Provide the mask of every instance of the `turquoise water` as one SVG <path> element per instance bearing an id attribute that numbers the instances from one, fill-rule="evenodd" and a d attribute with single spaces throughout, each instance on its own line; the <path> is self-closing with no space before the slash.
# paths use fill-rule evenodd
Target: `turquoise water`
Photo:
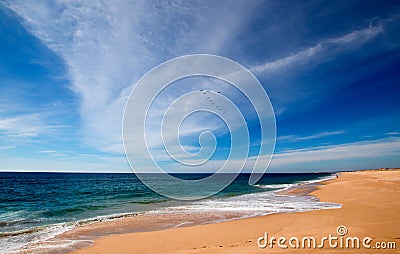
<path id="1" fill-rule="evenodd" d="M 80 225 L 98 220 L 104 220 L 153 211 L 185 212 L 220 211 L 237 211 L 246 212 L 249 216 L 269 213 L 299 211 L 329 208 L 337 206 L 336 204 L 322 203 L 311 197 L 293 197 L 274 195 L 276 191 L 301 183 L 316 182 L 333 176 L 329 174 L 266 174 L 255 187 L 248 185 L 248 174 L 242 174 L 229 186 L 221 192 L 210 198 L 197 201 L 186 202 L 167 199 L 154 192 L 141 183 L 134 174 L 85 174 L 63 173 L 0 173 L 0 252 L 9 252 L 31 242 L 45 240 Z M 178 176 L 186 179 L 191 178 L 201 178 L 207 176 L 199 174 L 183 174 Z"/>

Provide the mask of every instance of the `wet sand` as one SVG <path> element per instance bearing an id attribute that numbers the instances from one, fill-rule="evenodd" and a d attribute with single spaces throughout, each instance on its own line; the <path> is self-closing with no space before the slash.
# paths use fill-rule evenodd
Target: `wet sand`
<path id="1" fill-rule="evenodd" d="M 314 252 L 339 253 L 355 252 L 360 253 L 375 253 L 381 251 L 387 253 L 397 252 L 395 250 L 382 250 L 375 247 L 377 242 L 384 242 L 387 248 L 390 242 L 395 242 L 397 251 L 400 249 L 400 170 L 343 172 L 338 179 L 326 181 L 310 194 L 317 196 L 321 201 L 339 203 L 343 204 L 341 209 L 322 210 L 300 213 L 277 214 L 210 224 L 175 228 L 145 232 L 118 234 L 97 238 L 91 246 L 74 251 L 74 253 L 270 253 Z M 323 248 L 307 248 L 307 243 L 303 249 L 300 244 L 298 249 L 289 246 L 289 239 L 294 236 L 300 240 L 304 237 L 314 237 L 319 245 L 322 238 L 330 235 L 338 238 L 337 243 L 339 247 L 331 248 L 326 240 Z M 275 241 L 272 249 L 269 244 L 263 249 L 257 245 L 258 239 L 268 233 L 269 240 L 273 237 L 285 237 L 287 249 L 280 248 Z M 351 241 L 346 249 L 345 242 L 347 237 L 358 237 L 361 241 L 366 237 L 373 238 L 368 244 L 369 250 L 360 243 L 360 249 L 352 248 Z M 339 243 L 340 237 L 337 232 L 337 227 L 343 225 L 347 228 L 347 234 L 343 236 L 344 243 L 341 249 Z M 292 242 L 295 247 L 296 242 Z"/>

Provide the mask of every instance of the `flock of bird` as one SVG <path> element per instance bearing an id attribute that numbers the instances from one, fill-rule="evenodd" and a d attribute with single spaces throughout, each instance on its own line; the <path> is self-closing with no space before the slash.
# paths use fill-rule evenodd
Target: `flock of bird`
<path id="1" fill-rule="evenodd" d="M 204 93 L 202 94 L 208 97 L 205 98 L 212 104 L 210 105 L 214 105 L 214 107 L 215 107 L 220 111 L 225 114 L 226 114 L 226 112 L 222 107 L 215 103 L 213 99 L 207 94 L 211 91 L 208 90 L 200 89 L 200 92 Z M 221 93 L 219 90 L 217 93 L 221 94 Z"/>

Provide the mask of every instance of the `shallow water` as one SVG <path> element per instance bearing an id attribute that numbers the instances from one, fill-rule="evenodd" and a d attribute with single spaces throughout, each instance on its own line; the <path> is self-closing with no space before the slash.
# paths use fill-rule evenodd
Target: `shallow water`
<path id="1" fill-rule="evenodd" d="M 134 174 L 81 174 L 59 173 L 0 173 L 0 252 L 5 253 L 39 242 L 43 242 L 63 233 L 84 225 L 92 224 L 99 221 L 106 221 L 129 217 L 140 214 L 161 214 L 166 215 L 171 214 L 184 216 L 173 223 L 167 223 L 162 227 L 169 227 L 182 226 L 199 223 L 282 212 L 290 212 L 332 208 L 339 207 L 335 204 L 318 202 L 315 197 L 307 196 L 290 196 L 276 195 L 277 191 L 289 188 L 300 183 L 312 183 L 331 178 L 331 174 L 266 174 L 255 187 L 248 185 L 248 174 L 242 174 L 228 187 L 216 195 L 207 199 L 189 202 L 170 200 L 152 191 L 140 182 Z M 54 248 L 72 245 L 78 242 L 65 241 L 55 243 L 49 242 Z M 197 214 L 198 219 L 191 221 L 184 220 L 185 214 Z M 197 178 L 206 176 L 198 174 L 191 174 L 178 176 L 184 178 Z M 199 219 L 199 214 L 203 214 L 203 220 Z M 207 218 L 206 214 L 215 214 Z"/>

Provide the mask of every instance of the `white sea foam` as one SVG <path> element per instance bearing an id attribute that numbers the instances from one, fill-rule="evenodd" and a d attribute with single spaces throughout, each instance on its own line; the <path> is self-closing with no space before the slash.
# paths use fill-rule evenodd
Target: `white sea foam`
<path id="1" fill-rule="evenodd" d="M 256 187 L 265 189 L 269 189 L 272 191 L 267 191 L 241 195 L 231 197 L 215 198 L 196 201 L 189 204 L 171 207 L 166 208 L 157 212 L 175 213 L 176 212 L 187 213 L 196 212 L 239 212 L 247 214 L 247 216 L 256 216 L 262 214 L 266 214 L 292 212 L 299 212 L 324 209 L 341 208 L 340 204 L 321 202 L 314 196 L 302 196 L 280 195 L 276 192 L 284 189 L 288 189 L 297 185 L 312 184 L 327 180 L 334 178 L 334 176 L 329 175 L 329 176 L 314 180 L 306 181 L 301 181 L 291 184 L 273 184 L 257 185 Z"/>
<path id="2" fill-rule="evenodd" d="M 257 185 L 253 185 L 253 186 L 265 189 L 286 189 L 290 187 L 294 186 L 294 184 L 264 184 L 266 185 L 259 184 L 255 184 Z"/>
<path id="3" fill-rule="evenodd" d="M 193 212 L 242 212 L 247 213 L 249 216 L 254 215 L 288 212 L 295 212 L 315 210 L 321 209 L 340 208 L 340 204 L 329 203 L 325 202 L 319 202 L 317 198 L 309 196 L 289 196 L 277 195 L 271 192 L 261 192 L 259 193 L 255 193 L 232 197 L 211 199 L 194 202 L 191 204 L 180 206 L 166 208 L 165 211 L 170 213 L 179 212 L 184 212 L 188 213 Z"/>
<path id="4" fill-rule="evenodd" d="M 19 253 L 29 251 L 34 252 L 45 248 L 49 249 L 54 248 L 58 249 L 69 248 L 81 240 L 61 241 L 52 241 L 51 239 L 77 226 L 118 219 L 120 218 L 141 215 L 159 213 L 176 213 L 229 212 L 240 213 L 240 217 L 248 217 L 275 213 L 296 212 L 324 209 L 341 208 L 340 204 L 329 203 L 325 202 L 319 202 L 317 198 L 312 196 L 300 196 L 280 195 L 276 194 L 279 190 L 287 189 L 297 185 L 316 183 L 336 177 L 332 175 L 319 179 L 307 181 L 301 181 L 291 184 L 275 184 L 255 185 L 256 187 L 265 189 L 265 191 L 229 197 L 218 197 L 185 203 L 185 205 L 175 205 L 145 212 L 133 213 L 118 213 L 90 218 L 73 222 L 55 224 L 28 229 L 24 232 L 18 230 L 10 232 L 10 236 L 7 237 L 7 232 L 3 232 L 3 237 L 0 238 L 0 253 Z M 5 213 L 0 215 L 0 221 L 10 221 L 24 219 L 31 216 L 23 211 Z M 183 222 L 175 226 L 178 227 L 183 226 L 187 222 Z M 46 243 L 42 245 L 36 245 L 36 243 Z"/>
<path id="5" fill-rule="evenodd" d="M 24 230 L 9 232 L 11 236 L 0 238 L 0 253 L 19 253 L 28 245 L 48 240 L 73 228 L 74 227 L 65 223 L 61 223 L 59 224 L 54 224 L 49 226 L 45 226 L 33 228 L 28 230 Z M 8 233 L 4 232 L 5 236 Z"/>
<path id="6" fill-rule="evenodd" d="M 52 244 L 46 244 L 44 246 L 34 246 L 38 243 L 53 242 L 49 240 L 63 233 L 73 229 L 78 226 L 101 222 L 110 221 L 126 217 L 129 217 L 144 214 L 142 211 L 138 213 L 120 213 L 94 217 L 73 222 L 52 224 L 51 225 L 39 226 L 32 228 L 18 230 L 7 232 L 0 232 L 0 254 L 5 253 L 18 253 L 37 250 L 44 248 L 48 249 L 55 248 L 59 249 L 62 248 L 66 248 L 80 242 L 80 240 L 62 241 L 64 242 L 56 241 Z M 12 216 L 18 216 L 22 214 L 19 212 L 15 212 Z M 4 217 L 11 218 L 7 214 L 2 216 Z"/>
<path id="7" fill-rule="evenodd" d="M 297 185 L 312 184 L 322 182 L 328 180 L 334 179 L 336 177 L 333 175 L 329 175 L 327 176 L 321 177 L 317 179 L 311 180 L 300 181 L 293 183 L 275 184 L 257 184 L 252 186 L 254 186 L 259 188 L 268 189 L 288 189 Z"/>

